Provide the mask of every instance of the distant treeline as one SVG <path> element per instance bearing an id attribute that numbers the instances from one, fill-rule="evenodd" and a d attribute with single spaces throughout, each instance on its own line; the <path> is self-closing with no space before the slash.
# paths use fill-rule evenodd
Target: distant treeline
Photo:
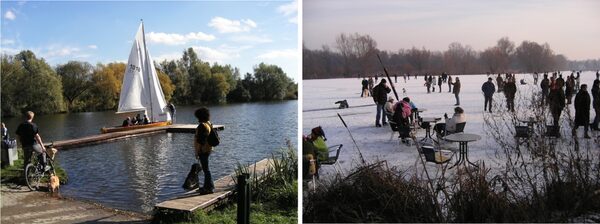
<path id="1" fill-rule="evenodd" d="M 327 44 L 320 49 L 311 50 L 303 46 L 303 79 L 335 78 L 342 77 L 361 77 L 381 74 L 383 70 L 377 58 L 378 53 L 388 72 L 395 74 L 439 74 L 443 72 L 451 74 L 476 74 L 518 72 L 524 73 L 543 72 L 562 70 L 600 70 L 600 59 L 580 61 L 571 61 L 561 54 L 555 54 L 547 43 L 541 44 L 530 41 L 523 41 L 518 47 L 506 37 L 499 39 L 496 45 L 479 52 L 474 50 L 468 45 L 463 45 L 457 42 L 451 43 L 446 51 L 433 51 L 422 48 L 401 49 L 394 52 L 378 50 L 376 41 L 368 35 L 342 33 L 336 39 L 336 44 L 333 50 Z"/>
<path id="2" fill-rule="evenodd" d="M 43 114 L 62 112 L 114 110 L 118 105 L 122 82 L 125 71 L 126 63 L 120 63 L 98 64 L 94 66 L 87 62 L 79 61 L 70 61 L 52 68 L 43 58 L 37 58 L 33 52 L 26 50 L 14 55 L 1 55 L 1 106 L 2 116 L 14 116 L 28 110 Z M 165 61 L 155 64 L 165 98 L 176 105 L 211 104 L 233 102 L 268 101 L 272 100 L 297 99 L 297 84 L 292 81 L 280 67 L 261 63 L 255 67 L 253 74 L 248 73 L 241 77 L 238 69 L 228 65 L 210 64 L 199 59 L 193 49 L 189 48 L 183 52 L 182 58 L 177 60 Z"/>

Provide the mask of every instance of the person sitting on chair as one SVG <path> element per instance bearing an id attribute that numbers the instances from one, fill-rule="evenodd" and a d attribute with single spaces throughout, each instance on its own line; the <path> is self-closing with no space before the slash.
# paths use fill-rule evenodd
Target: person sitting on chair
<path id="1" fill-rule="evenodd" d="M 394 102 L 394 98 L 390 96 L 384 107 L 386 113 L 393 114 L 394 112 L 394 108 L 395 110 L 394 105 L 395 107 Z"/>
<path id="2" fill-rule="evenodd" d="M 311 130 L 311 134 L 309 136 L 309 141 L 313 143 L 312 144 L 314 147 L 315 152 L 319 161 L 324 161 L 328 159 L 329 155 L 328 148 L 325 142 L 327 140 L 321 126 L 317 126 L 319 127 L 316 127 Z"/>
<path id="3" fill-rule="evenodd" d="M 399 130 L 399 138 L 401 138 L 403 143 L 407 143 L 406 137 L 407 138 L 408 136 L 410 131 L 409 122 L 409 117 L 411 116 L 411 112 L 410 99 L 406 97 L 401 101 L 396 104 L 395 112 L 393 116 L 394 121 L 397 123 Z"/>
<path id="4" fill-rule="evenodd" d="M 466 122 L 466 117 L 464 113 L 464 110 L 460 107 L 455 107 L 453 116 L 449 119 L 446 113 L 445 115 L 444 113 L 445 123 L 439 123 L 434 126 L 434 129 L 438 135 L 443 136 L 450 132 L 456 132 L 456 128 L 457 124 Z"/>

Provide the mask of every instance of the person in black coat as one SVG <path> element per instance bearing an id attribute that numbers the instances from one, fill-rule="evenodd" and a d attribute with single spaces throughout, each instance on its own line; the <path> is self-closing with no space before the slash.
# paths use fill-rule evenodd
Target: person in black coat
<path id="1" fill-rule="evenodd" d="M 366 92 L 367 97 L 368 95 L 369 94 L 367 90 L 368 90 L 368 85 L 369 83 L 367 79 L 365 78 L 364 77 L 361 83 L 362 84 L 361 93 L 361 97 L 365 97 L 364 96 Z"/>
<path id="2" fill-rule="evenodd" d="M 516 93 L 517 90 L 515 80 L 514 78 L 509 78 L 505 84 L 504 85 L 504 93 L 506 97 L 507 105 L 509 111 L 514 112 L 514 100 Z"/>
<path id="3" fill-rule="evenodd" d="M 386 84 L 386 79 L 382 79 L 380 83 L 381 84 L 379 84 L 373 88 L 373 97 L 374 101 L 377 105 L 376 122 L 376 127 L 381 127 L 382 125 L 380 124 L 386 125 L 386 117 L 384 113 L 384 106 L 388 99 L 387 94 L 392 90 Z M 379 123 L 380 117 L 381 117 L 382 124 Z"/>
<path id="4" fill-rule="evenodd" d="M 547 98 L 550 87 L 550 81 L 547 74 L 544 74 L 544 77 L 540 84 L 540 86 L 542 90 L 542 104 L 544 104 L 546 99 Z"/>
<path id="5" fill-rule="evenodd" d="M 484 94 L 484 113 L 487 109 L 491 114 L 492 110 L 492 103 L 493 95 L 496 89 L 492 81 L 493 79 L 490 77 L 489 77 L 487 82 L 485 82 L 482 86 L 482 90 Z M 489 108 L 488 106 L 489 104 Z"/>
<path id="6" fill-rule="evenodd" d="M 438 80 L 438 86 L 440 94 L 441 92 L 442 78 L 443 77 L 439 76 L 437 82 Z"/>
<path id="7" fill-rule="evenodd" d="M 574 127 L 572 131 L 572 135 L 576 137 L 576 131 L 579 126 L 584 126 L 584 130 L 585 132 L 584 137 L 588 139 L 591 137 L 588 134 L 589 123 L 590 113 L 590 104 L 591 102 L 589 93 L 587 91 L 587 85 L 582 83 L 580 90 L 577 94 L 575 98 L 575 116 Z"/>
<path id="8" fill-rule="evenodd" d="M 565 105 L 565 95 L 563 90 L 558 84 L 554 83 L 551 87 L 551 89 L 548 95 L 548 97 L 547 101 L 550 108 L 551 113 L 553 117 L 553 124 L 558 127 L 559 123 L 559 119 L 563 109 L 564 109 Z"/>
<path id="9" fill-rule="evenodd" d="M 592 106 L 595 112 L 595 116 L 591 129 L 595 131 L 599 131 L 600 129 L 599 125 L 600 121 L 600 80 L 596 79 L 593 84 L 591 91 L 593 99 Z"/>

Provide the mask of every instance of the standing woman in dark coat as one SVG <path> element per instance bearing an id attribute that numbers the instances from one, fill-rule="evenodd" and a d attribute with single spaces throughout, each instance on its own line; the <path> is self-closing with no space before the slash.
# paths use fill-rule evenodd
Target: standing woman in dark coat
<path id="1" fill-rule="evenodd" d="M 600 129 L 599 125 L 600 121 L 600 80 L 596 79 L 593 84 L 591 91 L 593 99 L 593 101 L 592 105 L 595 112 L 595 117 L 591 129 L 595 131 L 599 131 Z"/>
<path id="2" fill-rule="evenodd" d="M 565 97 L 563 89 L 556 83 L 551 84 L 551 89 L 548 96 L 548 100 L 547 101 L 550 108 L 551 113 L 553 117 L 553 124 L 558 127 L 559 123 L 559 119 L 563 109 L 565 106 Z"/>
<path id="3" fill-rule="evenodd" d="M 576 134 L 576 129 L 580 126 L 584 126 L 584 130 L 585 132 L 584 137 L 588 139 L 591 137 L 588 134 L 589 123 L 590 117 L 590 104 L 591 102 L 589 94 L 587 91 L 587 85 L 582 83 L 580 90 L 577 94 L 575 98 L 575 118 L 574 127 L 572 131 L 572 134 L 575 138 Z"/>

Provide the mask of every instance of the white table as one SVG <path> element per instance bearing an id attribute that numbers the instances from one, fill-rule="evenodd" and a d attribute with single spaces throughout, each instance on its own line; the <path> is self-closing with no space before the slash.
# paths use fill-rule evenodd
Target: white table
<path id="1" fill-rule="evenodd" d="M 474 166 L 478 167 L 478 166 L 470 161 L 469 162 L 468 155 L 468 143 L 470 142 L 477 141 L 481 139 L 481 136 L 477 135 L 478 134 L 460 133 L 454 133 L 456 134 L 452 134 L 445 136 L 444 140 L 451 142 L 459 142 L 459 158 L 457 162 L 452 166 L 451 165 L 450 169 L 462 163 L 465 163 L 465 161 Z"/>

